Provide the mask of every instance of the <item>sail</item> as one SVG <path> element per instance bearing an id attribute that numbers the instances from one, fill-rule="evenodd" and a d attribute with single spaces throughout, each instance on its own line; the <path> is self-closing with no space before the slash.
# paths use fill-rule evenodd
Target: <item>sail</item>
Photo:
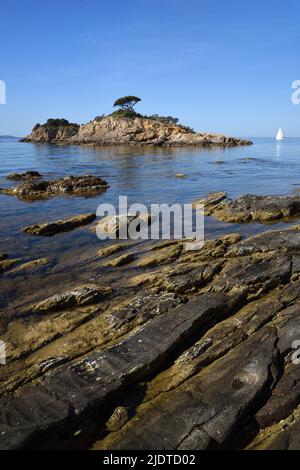
<path id="1" fill-rule="evenodd" d="M 276 138 L 276 140 L 282 140 L 284 139 L 284 135 L 282 130 L 283 129 L 279 128 Z"/>

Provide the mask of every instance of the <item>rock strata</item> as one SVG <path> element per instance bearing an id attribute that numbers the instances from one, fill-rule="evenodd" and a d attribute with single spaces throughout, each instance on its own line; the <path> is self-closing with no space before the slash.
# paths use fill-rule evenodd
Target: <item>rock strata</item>
<path id="1" fill-rule="evenodd" d="M 97 429 L 90 439 L 90 446 L 96 449 L 146 450 L 250 449 L 299 449 L 300 415 L 299 411 L 300 381 L 299 365 L 293 361 L 294 342 L 300 340 L 300 229 L 296 226 L 281 230 L 273 230 L 245 239 L 238 234 L 232 234 L 206 241 L 201 251 L 186 251 L 184 240 L 165 241 L 133 252 L 136 259 L 127 270 L 117 265 L 121 254 L 113 249 L 109 255 L 117 264 L 99 271 L 97 248 L 88 264 L 89 276 L 95 278 L 94 282 L 67 288 L 46 298 L 40 290 L 38 301 L 24 307 L 23 315 L 13 320 L 1 338 L 7 345 L 8 363 L 0 369 L 0 449 L 55 448 L 73 440 L 76 430 L 90 431 L 96 425 Z M 144 261 L 155 256 L 159 266 L 152 260 Z"/>
<path id="2" fill-rule="evenodd" d="M 13 188 L 0 188 L 0 193 L 17 196 L 17 197 L 25 199 L 38 199 L 49 198 L 58 195 L 66 195 L 87 196 L 100 194 L 106 190 L 109 187 L 106 181 L 99 177 L 90 175 L 83 176 L 67 176 L 54 180 L 34 182 L 30 181 L 25 181 L 18 186 Z"/>

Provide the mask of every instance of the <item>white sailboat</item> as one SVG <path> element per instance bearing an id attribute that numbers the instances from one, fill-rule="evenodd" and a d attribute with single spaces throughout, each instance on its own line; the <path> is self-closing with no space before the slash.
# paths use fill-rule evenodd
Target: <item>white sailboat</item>
<path id="1" fill-rule="evenodd" d="M 276 139 L 277 141 L 284 140 L 285 137 L 284 136 L 283 132 L 281 128 L 280 127 L 276 136 Z"/>

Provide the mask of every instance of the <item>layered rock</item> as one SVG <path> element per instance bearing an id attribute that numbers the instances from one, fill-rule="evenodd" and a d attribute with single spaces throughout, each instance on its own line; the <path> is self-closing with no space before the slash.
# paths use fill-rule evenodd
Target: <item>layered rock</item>
<path id="1" fill-rule="evenodd" d="M 49 119 L 44 125 L 36 124 L 33 129 L 31 134 L 22 141 L 29 142 L 42 142 L 46 143 L 57 142 L 61 142 L 67 141 L 77 134 L 79 129 L 79 125 L 74 123 L 70 123 L 64 119 Z"/>
<path id="2" fill-rule="evenodd" d="M 96 425 L 93 447 L 99 449 L 163 449 L 294 448 L 298 445 L 300 381 L 297 366 L 292 360 L 293 342 L 300 338 L 300 231 L 296 227 L 285 230 L 271 231 L 243 240 L 237 233 L 207 241 L 201 251 L 186 251 L 186 241 L 166 241 L 134 253 L 136 260 L 129 269 L 119 264 L 119 250 L 115 248 L 105 253 L 115 264 L 112 270 L 107 267 L 100 272 L 97 250 L 87 264 L 90 278 L 98 276 L 101 283 L 66 288 L 49 297 L 40 290 L 40 300 L 21 311 L 2 337 L 7 345 L 8 364 L 1 369 L 0 397 L 0 447 L 4 449 L 55 447 L 66 440 L 77 446 L 74 431 L 81 429 L 83 434 Z M 155 270 L 156 264 L 144 262 L 152 256 L 156 257 L 159 267 Z M 124 255 L 133 253 L 131 245 L 123 245 Z"/>
<path id="3" fill-rule="evenodd" d="M 9 180 L 29 180 L 39 178 L 43 177 L 42 176 L 39 172 L 32 170 L 21 173 L 13 173 L 8 175 L 7 178 Z"/>
<path id="4" fill-rule="evenodd" d="M 72 144 L 118 145 L 143 145 L 166 146 L 184 146 L 188 145 L 205 146 L 209 146 L 213 145 L 222 146 L 251 145 L 250 141 L 225 136 L 220 134 L 202 133 L 196 133 L 181 125 L 168 123 L 158 120 L 141 117 L 123 118 L 112 116 L 108 116 L 100 120 L 94 120 L 77 128 L 70 130 L 68 126 L 58 131 L 56 126 L 53 130 L 50 126 L 42 126 L 33 129 L 32 133 L 23 140 L 30 142 L 42 142 Z"/>

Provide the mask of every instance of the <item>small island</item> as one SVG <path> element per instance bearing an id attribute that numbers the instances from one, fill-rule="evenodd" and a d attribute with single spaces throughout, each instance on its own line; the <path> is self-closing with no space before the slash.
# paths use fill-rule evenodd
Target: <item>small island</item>
<path id="1" fill-rule="evenodd" d="M 214 133 L 198 133 L 189 127 L 180 124 L 178 119 L 171 116 L 143 115 L 135 111 L 134 107 L 141 99 L 135 96 L 126 96 L 116 100 L 113 106 L 119 108 L 111 114 L 98 116 L 86 124 L 80 125 L 70 122 L 65 119 L 48 119 L 45 124 L 36 124 L 33 128 L 32 133 L 21 141 L 26 142 L 33 142 L 56 143 L 67 145 L 73 144 L 89 144 L 103 146 L 123 145 L 148 146 L 160 146 L 164 147 L 177 146 L 224 146 L 252 145 L 251 141 L 222 135 Z"/>

